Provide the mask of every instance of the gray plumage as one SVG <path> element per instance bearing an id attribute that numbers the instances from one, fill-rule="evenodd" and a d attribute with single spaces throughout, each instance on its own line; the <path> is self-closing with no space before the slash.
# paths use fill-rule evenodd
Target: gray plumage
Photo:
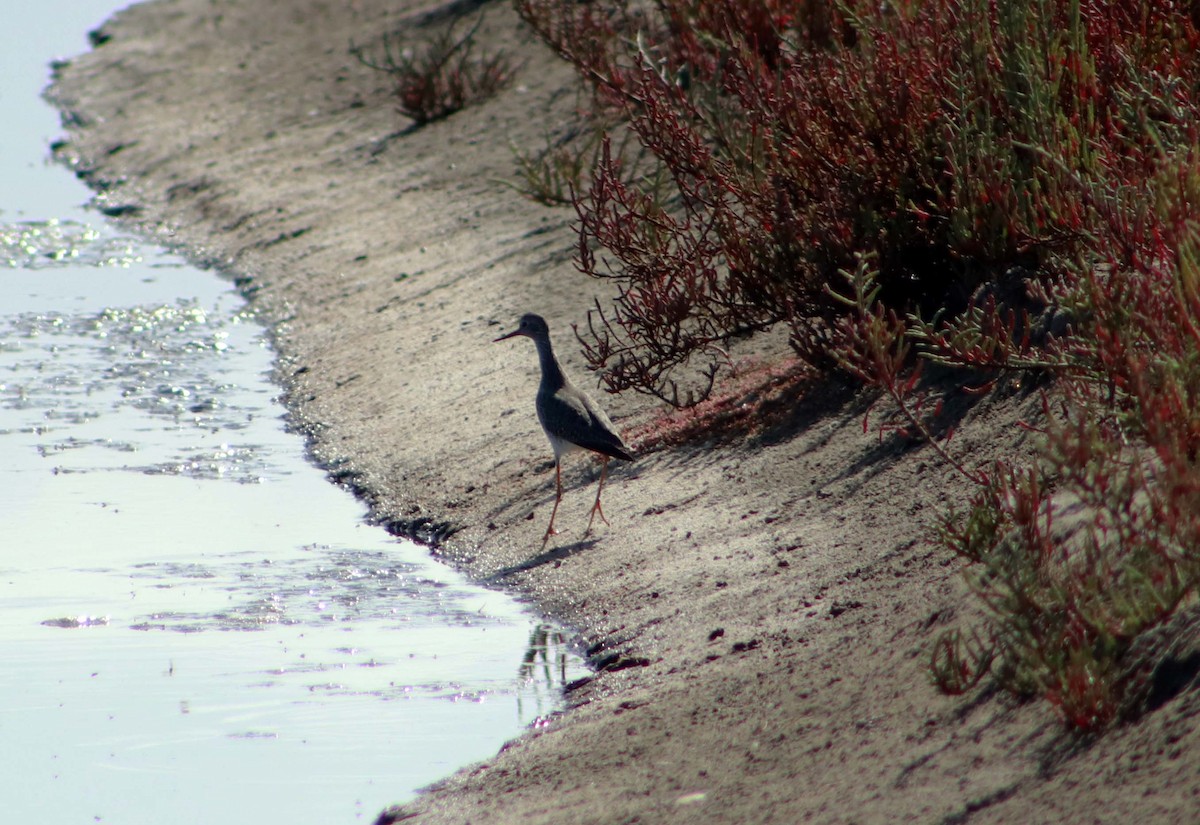
<path id="1" fill-rule="evenodd" d="M 604 460 L 600 483 L 589 526 L 597 513 L 607 523 L 599 503 L 609 458 L 633 460 L 633 455 L 616 430 L 610 419 L 591 397 L 574 385 L 563 371 L 553 352 L 547 323 L 539 315 L 528 313 L 522 316 L 517 329 L 496 339 L 497 343 L 520 335 L 534 340 L 539 359 L 541 376 L 535 404 L 538 418 L 555 454 L 556 476 L 558 494 L 545 539 L 554 534 L 553 523 L 561 493 L 561 458 L 580 449 L 598 453 Z"/>

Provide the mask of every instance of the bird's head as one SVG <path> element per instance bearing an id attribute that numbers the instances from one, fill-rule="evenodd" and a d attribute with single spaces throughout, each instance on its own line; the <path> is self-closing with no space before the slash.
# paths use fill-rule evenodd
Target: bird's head
<path id="1" fill-rule="evenodd" d="M 548 325 L 542 317 L 533 313 L 526 313 L 520 318 L 518 328 L 497 338 L 494 342 L 506 340 L 518 336 L 524 336 L 536 340 L 540 338 L 548 339 Z"/>

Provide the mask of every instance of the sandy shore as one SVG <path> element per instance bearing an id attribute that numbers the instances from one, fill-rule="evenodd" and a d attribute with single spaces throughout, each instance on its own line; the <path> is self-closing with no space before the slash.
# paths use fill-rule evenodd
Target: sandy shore
<path id="1" fill-rule="evenodd" d="M 391 529 L 430 541 L 437 556 L 498 587 L 512 588 L 579 632 L 598 672 L 568 692 L 570 708 L 482 763 L 452 776 L 388 818 L 425 823 L 1194 822 L 1200 805 L 1199 701 L 1194 690 L 1094 742 L 1069 738 L 1046 703 L 1018 705 L 998 696 L 941 697 L 926 677 L 929 642 L 942 627 L 975 611 L 952 557 L 928 541 L 930 524 L 948 503 L 965 501 L 970 491 L 931 451 L 862 426 L 866 403 L 849 389 L 826 386 L 785 400 L 787 415 L 747 436 L 644 454 L 611 474 L 604 501 L 611 526 L 582 539 L 596 475 L 582 460 L 569 465 L 557 539 L 540 549 L 555 490 L 549 450 L 532 411 L 538 369 L 529 341 L 489 342 L 527 310 L 546 316 L 566 367 L 588 385 L 570 328 L 609 287 L 578 275 L 572 264 L 571 211 L 525 201 L 502 181 L 516 178 L 510 144 L 535 147 L 576 105 L 571 72 L 522 30 L 507 3 L 487 3 L 480 38 L 524 61 L 514 84 L 497 98 L 425 128 L 410 131 L 390 99 L 386 78 L 356 62 L 348 46 L 438 19 L 438 7 L 378 0 L 160 0 L 125 11 L 101 29 L 98 48 L 64 67 L 51 95 L 65 113 L 68 135 L 61 152 L 97 191 L 102 206 L 236 279 L 275 333 L 288 404 L 333 479 L 356 490 Z M 977 461 L 1023 448 L 1020 398 L 965 408 L 954 447 Z M 659 411 L 643 398 L 606 396 L 601 400 L 625 432 L 652 432 Z"/>

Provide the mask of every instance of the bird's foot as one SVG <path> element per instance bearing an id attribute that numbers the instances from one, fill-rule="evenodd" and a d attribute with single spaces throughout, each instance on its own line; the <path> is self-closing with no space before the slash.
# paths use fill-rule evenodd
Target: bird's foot
<path id="1" fill-rule="evenodd" d="M 588 526 L 585 531 L 584 536 L 590 535 L 596 515 L 599 515 L 600 519 L 606 526 L 610 526 L 609 523 L 604 515 L 602 510 L 599 506 L 595 506 L 592 511 Z"/>

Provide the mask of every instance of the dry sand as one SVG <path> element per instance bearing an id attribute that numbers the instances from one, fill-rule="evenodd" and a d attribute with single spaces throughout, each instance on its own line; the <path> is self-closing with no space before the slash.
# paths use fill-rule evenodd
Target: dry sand
<path id="1" fill-rule="evenodd" d="M 389 817 L 424 823 L 1197 822 L 1200 809 L 1195 690 L 1094 742 L 1069 737 L 1045 702 L 1018 705 L 998 695 L 940 696 L 925 674 L 929 642 L 940 629 L 974 611 L 953 558 L 929 542 L 929 525 L 948 503 L 966 501 L 969 486 L 927 449 L 862 426 L 865 402 L 846 389 L 823 387 L 785 401 L 783 420 L 750 436 L 650 452 L 613 473 L 604 499 L 611 526 L 582 539 L 596 473 L 582 461 L 570 465 L 557 538 L 543 551 L 540 540 L 554 495 L 550 452 L 532 412 L 538 369 L 529 341 L 489 342 L 527 310 L 547 317 L 566 367 L 587 384 L 570 328 L 611 285 L 585 279 L 572 266 L 571 210 L 532 204 L 501 182 L 516 177 L 509 143 L 535 148 L 577 105 L 571 72 L 521 29 L 508 3 L 488 3 L 480 39 L 524 60 L 515 84 L 493 100 L 416 131 L 395 110 L 386 78 L 350 57 L 349 43 L 373 44 L 386 32 L 437 24 L 446 10 L 390 0 L 160 0 L 123 12 L 101 29 L 99 47 L 65 67 L 51 94 L 66 115 L 68 141 L 61 151 L 97 190 L 104 207 L 236 279 L 275 333 L 288 404 L 332 478 L 355 489 L 391 528 L 431 540 L 435 555 L 498 587 L 512 588 L 579 632 L 598 672 L 568 691 L 569 710 L 537 726 L 489 760 L 450 777 Z M 1021 449 L 1019 398 L 965 408 L 954 448 L 975 461 Z M 659 410 L 643 398 L 602 396 L 604 405 L 627 432 L 651 423 Z"/>

